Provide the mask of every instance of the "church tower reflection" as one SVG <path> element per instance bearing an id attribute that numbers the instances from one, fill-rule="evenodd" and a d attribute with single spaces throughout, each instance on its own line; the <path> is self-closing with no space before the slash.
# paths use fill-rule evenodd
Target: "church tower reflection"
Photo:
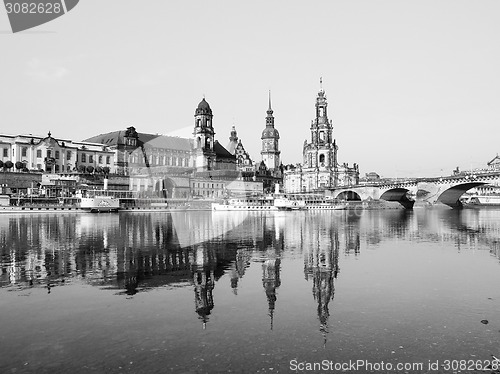
<path id="1" fill-rule="evenodd" d="M 274 316 L 277 298 L 277 289 L 281 284 L 280 274 L 281 268 L 281 256 L 284 246 L 284 228 L 285 224 L 284 217 L 279 215 L 275 215 L 266 219 L 263 223 L 263 232 L 264 230 L 263 240 L 261 244 L 263 252 L 261 254 L 263 263 L 262 268 L 263 275 L 262 280 L 268 304 L 268 315 L 270 318 L 270 329 L 273 330 Z"/>
<path id="2" fill-rule="evenodd" d="M 215 286 L 215 274 L 217 263 L 216 253 L 213 249 L 203 245 L 199 245 L 198 247 L 195 247 L 192 253 L 193 258 L 191 259 L 193 280 L 195 296 L 195 310 L 203 324 L 203 329 L 205 329 L 206 325 L 209 320 L 209 316 L 214 307 L 213 294 L 213 290 Z"/>
<path id="3" fill-rule="evenodd" d="M 281 285 L 280 274 L 280 266 L 281 262 L 280 258 L 273 257 L 275 258 L 270 258 L 265 261 L 262 266 L 263 274 L 263 285 L 266 295 L 268 303 L 268 307 L 269 315 L 271 323 L 270 328 L 273 329 L 274 315 L 275 306 L 277 298 L 276 295 L 276 289 Z"/>
<path id="4" fill-rule="evenodd" d="M 339 270 L 338 262 L 339 252 L 339 240 L 337 231 L 331 230 L 327 232 L 317 232 L 316 244 L 305 253 L 304 266 L 305 277 L 307 281 L 312 281 L 313 285 L 313 297 L 317 304 L 317 312 L 320 325 L 319 329 L 323 336 L 325 347 L 326 345 L 327 335 L 329 332 L 328 320 L 330 315 L 329 308 L 330 300 L 333 300 L 335 291 L 334 281 L 337 277 Z"/>

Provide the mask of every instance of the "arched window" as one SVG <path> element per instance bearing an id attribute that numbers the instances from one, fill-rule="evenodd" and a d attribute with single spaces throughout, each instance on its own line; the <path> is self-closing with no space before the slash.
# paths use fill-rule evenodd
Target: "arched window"
<path id="1" fill-rule="evenodd" d="M 320 141 L 323 141 L 324 143 L 325 139 L 325 135 L 324 131 L 320 131 L 319 136 Z"/>
<path id="2" fill-rule="evenodd" d="M 320 154 L 319 158 L 319 162 L 322 164 L 324 164 L 325 160 L 325 156 L 324 154 Z"/>

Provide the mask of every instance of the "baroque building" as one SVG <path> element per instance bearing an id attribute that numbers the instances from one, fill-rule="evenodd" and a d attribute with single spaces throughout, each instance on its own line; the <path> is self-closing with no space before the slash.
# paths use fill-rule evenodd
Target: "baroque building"
<path id="1" fill-rule="evenodd" d="M 126 129 L 98 135 L 86 140 L 109 146 L 116 154 L 116 172 L 130 178 L 130 190 L 145 196 L 173 198 L 185 198 L 191 196 L 202 198 L 221 198 L 229 192 L 242 193 L 249 191 L 262 190 L 262 184 L 245 178 L 243 171 L 252 166 L 251 161 L 240 142 L 236 143 L 232 152 L 225 148 L 215 138 L 215 130 L 213 124 L 213 111 L 204 97 L 195 109 L 192 137 L 187 138 L 141 133 L 131 126 Z M 235 129 L 230 138 L 232 145 L 237 137 Z"/>
<path id="2" fill-rule="evenodd" d="M 115 173 L 115 167 L 114 152 L 106 145 L 86 141 L 80 142 L 67 139 L 54 138 L 50 132 L 44 137 L 31 135 L 14 135 L 0 134 L 0 159 L 3 167 L 9 161 L 14 165 L 13 168 L 19 171 L 35 171 L 49 173 L 65 173 L 89 170 L 95 171 L 99 171 L 105 168 L 107 173 Z"/>
<path id="3" fill-rule="evenodd" d="M 310 132 L 310 140 L 305 140 L 303 147 L 303 163 L 300 165 L 288 167 L 284 174 L 284 186 L 286 192 L 316 192 L 341 186 L 358 184 L 359 178 L 359 169 L 357 163 L 350 167 L 345 163 L 341 165 L 338 161 L 337 155 L 338 147 L 333 135 L 333 122 L 328 117 L 328 105 L 325 92 L 321 87 L 316 99 L 315 110 L 315 118 L 311 121 Z"/>

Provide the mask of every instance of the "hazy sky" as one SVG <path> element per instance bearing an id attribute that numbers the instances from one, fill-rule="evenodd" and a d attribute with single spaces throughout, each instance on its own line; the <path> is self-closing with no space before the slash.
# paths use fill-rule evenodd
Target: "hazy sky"
<path id="1" fill-rule="evenodd" d="M 44 135 L 50 130 L 54 136 L 80 140 L 105 132 L 123 129 L 132 125 L 140 132 L 167 134 L 181 130 L 190 135 L 194 122 L 194 110 L 204 94 L 213 111 L 216 137 L 223 145 L 227 145 L 231 126 L 235 125 L 245 147 L 254 160 L 260 160 L 261 133 L 265 126 L 268 93 L 271 89 L 276 128 L 280 131 L 283 164 L 301 162 L 303 141 L 310 138 L 309 126 L 314 116 L 314 104 L 322 75 L 339 152 L 339 162 L 359 163 L 361 174 L 374 171 L 384 176 L 429 176 L 449 174 L 457 165 L 464 169 L 482 167 L 500 151 L 500 0 L 382 1 L 269 1 L 81 0 L 77 7 L 64 16 L 28 31 L 12 35 L 5 8 L 0 9 L 0 131 L 7 133 L 30 133 Z"/>

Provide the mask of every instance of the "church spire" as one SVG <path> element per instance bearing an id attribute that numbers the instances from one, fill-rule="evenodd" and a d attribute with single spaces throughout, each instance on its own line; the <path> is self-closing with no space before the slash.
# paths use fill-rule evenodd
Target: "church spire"
<path id="1" fill-rule="evenodd" d="M 273 111 L 271 105 L 271 92 L 269 89 L 269 106 L 267 112 L 268 117 L 272 117 L 273 113 Z"/>

